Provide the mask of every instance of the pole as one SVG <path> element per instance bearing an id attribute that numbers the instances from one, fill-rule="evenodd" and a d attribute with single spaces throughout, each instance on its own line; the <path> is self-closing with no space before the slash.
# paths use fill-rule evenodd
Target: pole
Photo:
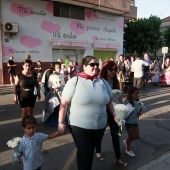
<path id="1" fill-rule="evenodd" d="M 163 60 L 162 67 L 162 71 L 164 69 L 165 57 L 165 53 L 163 53 Z"/>

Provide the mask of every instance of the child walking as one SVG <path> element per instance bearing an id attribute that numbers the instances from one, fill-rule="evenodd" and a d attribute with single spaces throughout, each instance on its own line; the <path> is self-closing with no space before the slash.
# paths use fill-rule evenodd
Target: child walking
<path id="1" fill-rule="evenodd" d="M 131 149 L 131 142 L 135 140 L 139 139 L 139 135 L 138 120 L 139 116 L 143 113 L 141 113 L 142 109 L 139 110 L 137 106 L 137 102 L 139 101 L 139 91 L 137 87 L 133 86 L 129 87 L 127 97 L 127 98 L 124 103 L 124 104 L 128 104 L 128 103 L 132 105 L 133 108 L 134 106 L 134 110 L 126 117 L 126 121 L 125 125 L 127 130 L 128 135 L 127 139 L 123 141 L 124 144 L 126 148 L 126 154 L 127 154 L 131 157 L 135 157 L 135 155 Z"/>
<path id="2" fill-rule="evenodd" d="M 20 155 L 19 153 L 18 159 L 20 160 L 23 155 L 23 160 L 24 170 L 41 170 L 41 167 L 43 162 L 42 153 L 41 151 L 43 142 L 48 139 L 52 139 L 58 136 L 59 135 L 58 131 L 55 132 L 49 135 L 41 133 L 37 133 L 36 130 L 37 123 L 36 119 L 32 116 L 30 115 L 26 115 L 22 120 L 22 126 L 25 134 L 24 135 L 21 140 L 19 150 Z"/>

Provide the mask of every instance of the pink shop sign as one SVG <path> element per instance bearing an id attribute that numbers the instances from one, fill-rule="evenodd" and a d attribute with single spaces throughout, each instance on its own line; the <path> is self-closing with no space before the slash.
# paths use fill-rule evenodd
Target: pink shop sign
<path id="1" fill-rule="evenodd" d="M 87 47 L 87 42 L 74 42 L 62 41 L 58 41 L 52 40 L 52 45 L 55 46 L 66 46 L 79 47 Z"/>
<path id="2" fill-rule="evenodd" d="M 106 44 L 94 43 L 94 48 L 101 48 L 108 49 L 112 49 L 115 48 L 113 49 L 117 48 L 116 49 L 120 48 L 120 45 L 118 44 Z"/>

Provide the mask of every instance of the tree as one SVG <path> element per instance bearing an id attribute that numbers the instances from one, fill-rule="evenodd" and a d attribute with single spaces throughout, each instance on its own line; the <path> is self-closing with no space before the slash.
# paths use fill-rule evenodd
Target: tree
<path id="1" fill-rule="evenodd" d="M 139 19 L 135 20 L 132 20 L 126 23 L 124 29 L 124 48 L 125 48 L 127 53 L 133 53 L 135 52 L 141 55 L 146 52 L 150 53 L 154 53 L 155 57 L 156 55 L 156 51 L 160 49 L 162 46 L 163 41 L 162 36 L 162 35 L 160 32 L 161 19 L 159 17 L 151 15 L 148 19 L 144 18 Z"/>
<path id="2" fill-rule="evenodd" d="M 170 25 L 165 32 L 164 30 L 163 36 L 164 34 L 164 40 L 165 46 L 166 46 L 170 47 Z"/>

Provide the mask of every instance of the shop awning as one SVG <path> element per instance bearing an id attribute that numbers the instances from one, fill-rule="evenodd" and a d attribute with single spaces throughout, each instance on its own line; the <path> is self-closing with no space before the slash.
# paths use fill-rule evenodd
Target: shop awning
<path id="1" fill-rule="evenodd" d="M 111 44 L 107 43 L 109 44 L 99 43 L 94 42 L 94 48 L 98 48 L 107 49 L 116 49 L 120 48 L 120 45 L 118 44 Z"/>
<path id="2" fill-rule="evenodd" d="M 64 41 L 51 39 L 50 40 L 52 44 L 52 46 L 65 46 L 69 47 L 67 46 L 74 47 L 85 47 L 83 48 L 87 47 L 87 42 L 83 41 Z"/>

